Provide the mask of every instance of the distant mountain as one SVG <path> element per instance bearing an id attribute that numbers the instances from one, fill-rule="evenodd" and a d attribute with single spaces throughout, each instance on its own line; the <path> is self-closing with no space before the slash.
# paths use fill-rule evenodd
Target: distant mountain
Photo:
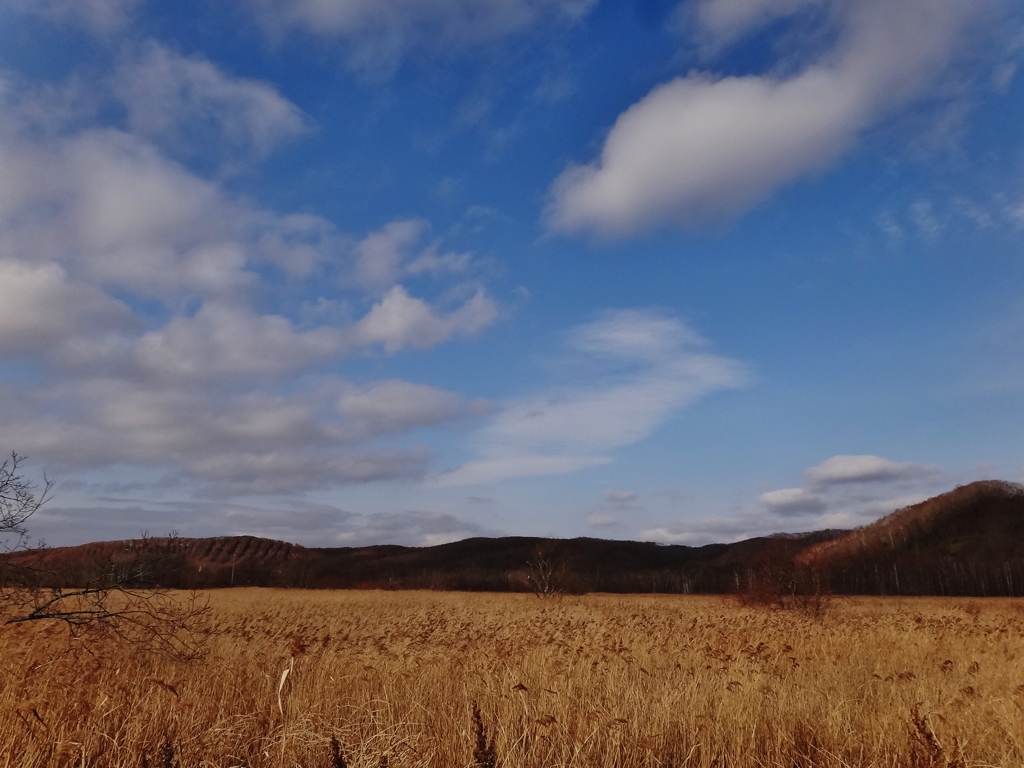
<path id="1" fill-rule="evenodd" d="M 6 568 L 28 570 L 51 585 L 83 584 L 102 572 L 131 571 L 143 582 L 183 588 L 250 586 L 515 591 L 725 593 L 764 589 L 788 591 L 815 590 L 869 594 L 1024 594 L 1024 487 L 997 480 L 969 484 L 892 514 L 858 530 L 786 534 L 697 547 L 585 538 L 555 539 L 528 537 L 476 538 L 430 547 L 381 546 L 312 548 L 248 536 L 195 539 L 181 538 L 116 541 L 14 553 L 0 560 Z"/>

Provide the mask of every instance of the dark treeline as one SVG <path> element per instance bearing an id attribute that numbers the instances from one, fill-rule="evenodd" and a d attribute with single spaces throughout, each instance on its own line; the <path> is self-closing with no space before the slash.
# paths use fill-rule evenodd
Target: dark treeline
<path id="1" fill-rule="evenodd" d="M 554 558 L 555 573 L 549 592 L 571 593 L 764 594 L 799 594 L 822 593 L 851 595 L 1024 596 L 1024 561 L 975 563 L 947 559 L 913 563 L 868 563 L 824 573 L 790 563 L 750 566 L 721 563 L 710 557 L 672 566 L 637 568 L 571 566 Z M 337 555 L 329 558 L 295 557 L 275 563 L 195 564 L 180 556 L 156 558 L 134 585 L 187 589 L 255 587 L 520 592 L 535 592 L 535 569 L 530 560 L 504 565 L 450 565 L 446 567 L 429 567 L 412 559 L 392 563 L 391 558 L 376 558 L 370 562 Z M 44 586 L 79 587 L 98 582 L 118 570 L 110 560 L 61 564 L 38 569 L 37 582 Z"/>
<path id="2" fill-rule="evenodd" d="M 876 563 L 847 568 L 828 575 L 825 587 L 837 594 L 914 595 L 1002 597 L 1024 596 L 1024 561 L 1019 560 L 990 563 L 961 562 L 953 559 L 913 563 Z"/>

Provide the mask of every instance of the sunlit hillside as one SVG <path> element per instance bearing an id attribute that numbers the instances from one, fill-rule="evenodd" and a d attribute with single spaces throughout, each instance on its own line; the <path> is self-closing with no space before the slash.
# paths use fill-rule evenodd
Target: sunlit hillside
<path id="1" fill-rule="evenodd" d="M 851 593 L 1017 595 L 1024 593 L 1024 486 L 1000 481 L 981 481 L 959 487 L 915 505 L 900 509 L 869 525 L 805 548 L 796 557 L 797 563 L 824 574 L 832 588 Z"/>

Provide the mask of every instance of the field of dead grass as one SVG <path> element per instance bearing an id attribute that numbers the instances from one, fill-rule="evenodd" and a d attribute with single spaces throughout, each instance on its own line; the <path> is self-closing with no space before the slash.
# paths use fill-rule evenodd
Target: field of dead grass
<path id="1" fill-rule="evenodd" d="M 315 592 L 237 589 L 210 593 L 212 634 L 207 658 L 186 665 L 104 641 L 68 644 L 59 627 L 8 627 L 0 633 L 0 766 L 179 766 L 441 767 L 680 766 L 709 767 L 900 766 L 1019 766 L 1024 764 L 1024 601 L 860 598 L 833 602 L 823 616 L 742 606 L 729 598 L 686 596 L 583 596 L 541 600 L 531 595 L 410 592 Z"/>

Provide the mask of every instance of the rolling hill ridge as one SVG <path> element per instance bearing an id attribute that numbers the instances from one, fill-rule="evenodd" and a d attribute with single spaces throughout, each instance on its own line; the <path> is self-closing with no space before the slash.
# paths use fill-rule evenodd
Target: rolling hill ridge
<path id="1" fill-rule="evenodd" d="M 237 586 L 494 591 L 730 593 L 760 589 L 825 591 L 845 594 L 1024 595 L 1024 486 L 1000 481 L 979 481 L 898 511 L 856 530 L 785 534 L 697 547 L 587 538 L 553 539 L 530 537 L 475 538 L 429 547 L 386 546 L 313 548 L 249 536 L 130 540 L 10 553 L 0 561 L 5 569 L 32 569 L 54 585 L 82 584 L 103 570 L 141 561 L 153 583 L 168 587 L 205 588 Z"/>

